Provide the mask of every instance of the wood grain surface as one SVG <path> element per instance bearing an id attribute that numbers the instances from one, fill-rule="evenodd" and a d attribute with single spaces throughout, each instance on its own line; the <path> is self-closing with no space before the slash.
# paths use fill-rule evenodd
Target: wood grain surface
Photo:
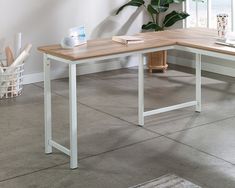
<path id="1" fill-rule="evenodd" d="M 227 54 L 235 55 L 235 48 L 215 44 L 217 34 L 216 30 L 209 29 L 203 28 L 191 28 L 187 29 L 180 29 L 170 30 L 158 32 L 152 32 L 142 33 L 136 34 L 144 40 L 144 43 L 124 45 L 113 41 L 110 39 L 112 38 L 104 39 L 89 40 L 87 44 L 70 49 L 64 49 L 59 45 L 52 45 L 40 47 L 37 49 L 41 52 L 63 58 L 69 60 L 74 61 L 91 58 L 117 54 L 137 51 L 154 48 L 167 46 L 178 45 L 200 49 Z"/>

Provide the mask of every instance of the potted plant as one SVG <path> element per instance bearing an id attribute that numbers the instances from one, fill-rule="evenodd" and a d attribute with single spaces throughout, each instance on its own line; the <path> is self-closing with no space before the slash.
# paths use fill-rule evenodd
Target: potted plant
<path id="1" fill-rule="evenodd" d="M 181 3 L 186 0 L 130 0 L 125 4 L 118 9 L 116 13 L 116 15 L 120 13 L 125 7 L 130 6 L 134 6 L 138 8 L 143 7 L 145 11 L 146 11 L 150 18 L 150 21 L 146 24 L 142 25 L 142 29 L 144 30 L 151 31 L 162 31 L 166 28 L 170 27 L 180 20 L 186 19 L 189 15 L 188 13 L 180 11 L 176 11 L 174 10 L 169 13 L 167 13 L 171 4 L 177 4 Z M 168 67 L 167 62 L 167 53 L 166 51 L 162 51 L 160 52 L 156 52 L 148 54 L 148 64 L 149 70 L 151 73 L 153 69 L 161 70 L 165 71 Z M 166 13 L 163 15 L 161 14 Z"/>

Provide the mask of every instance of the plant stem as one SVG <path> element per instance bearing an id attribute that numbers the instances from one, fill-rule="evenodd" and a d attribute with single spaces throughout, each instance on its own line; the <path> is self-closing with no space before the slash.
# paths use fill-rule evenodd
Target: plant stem
<path id="1" fill-rule="evenodd" d="M 157 13 L 156 16 L 156 22 L 155 22 L 158 26 L 159 24 L 159 13 Z"/>
<path id="2" fill-rule="evenodd" d="M 150 13 L 147 8 L 146 5 L 143 5 L 143 7 L 144 7 L 146 12 L 149 14 L 152 19 L 152 20 L 155 24 L 156 22 L 154 18 L 153 14 Z"/>
<path id="3" fill-rule="evenodd" d="M 154 23 L 156 23 L 155 19 L 154 18 L 153 14 L 150 14 Z"/>

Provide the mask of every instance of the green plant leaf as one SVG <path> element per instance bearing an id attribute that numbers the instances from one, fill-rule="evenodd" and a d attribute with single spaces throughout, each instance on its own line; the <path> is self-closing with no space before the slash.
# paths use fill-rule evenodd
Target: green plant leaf
<path id="1" fill-rule="evenodd" d="M 153 9 L 158 13 L 167 11 L 169 7 L 169 3 L 167 3 L 163 0 L 151 0 L 151 3 L 150 4 Z"/>
<path id="2" fill-rule="evenodd" d="M 167 15 L 166 16 L 163 22 L 163 27 L 169 27 L 173 25 L 178 21 L 182 20 L 188 17 L 189 15 L 189 14 L 185 12 L 181 12 L 173 11 Z"/>
<path id="3" fill-rule="evenodd" d="M 192 0 L 195 2 L 203 3 L 207 0 Z"/>
<path id="4" fill-rule="evenodd" d="M 142 28 L 144 30 L 150 30 L 159 31 L 163 30 L 160 26 L 153 22 L 148 22 L 148 23 L 143 25 Z"/>
<path id="5" fill-rule="evenodd" d="M 166 5 L 155 6 L 157 5 L 152 5 L 152 6 L 158 13 L 165 12 L 169 9 L 169 4 L 164 4 Z"/>
<path id="6" fill-rule="evenodd" d="M 150 4 L 152 5 L 155 10 L 159 13 L 162 12 L 166 12 L 168 9 L 170 5 L 170 4 L 175 3 L 182 3 L 183 1 L 187 1 L 185 0 L 151 0 Z"/>
<path id="7" fill-rule="evenodd" d="M 166 4 L 179 3 L 181 3 L 185 1 L 186 0 L 163 0 Z"/>
<path id="8" fill-rule="evenodd" d="M 160 6 L 162 4 L 162 0 L 151 0 L 150 4 L 153 5 Z"/>
<path id="9" fill-rule="evenodd" d="M 143 0 L 130 0 L 130 1 L 122 6 L 117 10 L 116 15 L 120 13 L 126 6 L 134 6 L 139 7 L 145 4 L 145 1 Z"/>
<path id="10" fill-rule="evenodd" d="M 145 4 L 145 0 L 129 0 L 127 3 L 122 6 L 117 10 L 116 14 L 118 14 L 127 6 L 132 6 L 139 7 L 143 6 L 144 8 L 151 17 L 152 20 L 148 23 L 143 25 L 142 28 L 144 30 L 151 30 L 160 31 L 164 29 L 165 27 L 169 27 L 173 25 L 178 21 L 182 20 L 188 17 L 190 15 L 189 14 L 185 12 L 181 12 L 173 11 L 165 16 L 164 20 L 160 25 L 159 20 L 160 14 L 167 11 L 169 8 L 170 4 L 177 3 L 181 3 L 187 0 L 147 0 Z M 199 1 L 204 1 L 202 0 L 196 0 Z M 205 1 L 207 0 L 203 0 Z"/>
<path id="11" fill-rule="evenodd" d="M 150 4 L 149 4 L 147 8 L 148 11 L 151 15 L 156 14 L 159 12 Z"/>

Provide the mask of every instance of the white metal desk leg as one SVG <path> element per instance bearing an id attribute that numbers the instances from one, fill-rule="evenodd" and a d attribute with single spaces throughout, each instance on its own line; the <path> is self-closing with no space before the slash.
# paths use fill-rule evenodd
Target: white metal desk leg
<path id="1" fill-rule="evenodd" d="M 139 59 L 138 76 L 138 112 L 139 126 L 144 126 L 144 66 L 143 55 L 141 54 L 139 55 Z"/>
<path id="2" fill-rule="evenodd" d="M 196 54 L 196 99 L 197 103 L 196 108 L 196 112 L 201 112 L 201 54 Z"/>
<path id="3" fill-rule="evenodd" d="M 51 120 L 52 122 L 51 103 L 51 87 L 50 70 L 50 61 L 47 56 L 47 54 L 44 54 L 44 112 L 45 136 L 45 153 L 49 154 L 52 153 L 52 147 L 49 143 L 49 142 L 52 138 L 52 127 Z"/>
<path id="4" fill-rule="evenodd" d="M 70 168 L 73 169 L 77 168 L 78 167 L 77 160 L 78 160 L 77 153 L 77 100 L 76 81 L 76 64 L 70 64 L 69 67 L 69 92 L 70 118 L 70 158 Z"/>

